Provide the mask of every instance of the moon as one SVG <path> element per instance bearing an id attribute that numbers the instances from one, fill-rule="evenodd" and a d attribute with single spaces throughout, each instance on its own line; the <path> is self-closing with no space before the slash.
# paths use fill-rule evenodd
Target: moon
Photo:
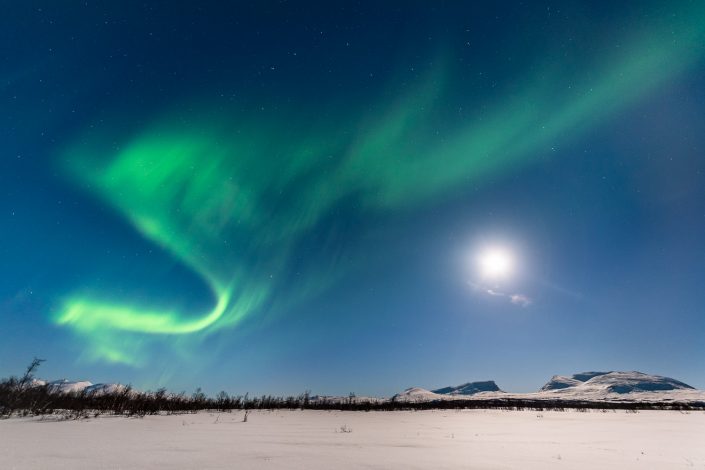
<path id="1" fill-rule="evenodd" d="M 508 278 L 513 273 L 515 265 L 514 257 L 510 250 L 503 247 L 491 247 L 483 250 L 479 255 L 477 259 L 480 274 L 484 279 L 493 280 L 499 280 Z"/>

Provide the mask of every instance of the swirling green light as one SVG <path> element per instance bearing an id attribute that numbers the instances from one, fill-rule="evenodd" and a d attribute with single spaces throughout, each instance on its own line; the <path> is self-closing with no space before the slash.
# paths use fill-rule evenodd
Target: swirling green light
<path id="1" fill-rule="evenodd" d="M 442 67 L 379 117 L 352 116 L 341 118 L 343 129 L 328 125 L 276 121 L 254 123 L 241 116 L 216 116 L 204 107 L 197 127 L 167 116 L 128 140 L 124 147 L 107 156 L 95 147 L 78 145 L 67 152 L 67 167 L 72 178 L 86 186 L 120 213 L 147 239 L 165 249 L 202 279 L 212 292 L 215 307 L 196 317 L 180 309 L 121 304 L 78 293 L 66 299 L 56 318 L 58 324 L 69 326 L 88 341 L 89 358 L 140 365 L 139 342 L 146 337 L 202 334 L 239 323 L 253 313 L 265 310 L 277 286 L 275 281 L 287 268 L 298 244 L 344 198 L 355 197 L 362 211 L 378 212 L 411 208 L 474 184 L 490 174 L 509 171 L 545 153 L 552 145 L 574 138 L 701 59 L 705 42 L 705 13 L 700 5 L 676 19 L 649 30 L 617 56 L 595 60 L 590 79 L 574 72 L 568 78 L 549 74 L 538 80 L 527 80 L 519 93 L 497 102 L 470 122 L 451 123 L 440 138 L 431 114 L 442 107 L 447 96 L 462 89 L 449 67 Z M 324 281 L 309 273 L 314 285 Z"/>

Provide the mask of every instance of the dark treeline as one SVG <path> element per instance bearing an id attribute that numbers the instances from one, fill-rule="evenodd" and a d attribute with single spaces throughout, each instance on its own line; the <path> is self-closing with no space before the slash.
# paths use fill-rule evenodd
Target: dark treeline
<path id="1" fill-rule="evenodd" d="M 318 410 L 378 411 L 476 409 L 530 410 L 542 411 L 546 410 L 563 411 L 570 409 L 582 411 L 595 410 L 705 410 L 705 402 L 627 402 L 504 398 L 430 401 L 426 402 L 408 402 L 395 400 L 371 401 L 359 400 L 352 394 L 347 398 L 331 398 L 311 397 L 308 392 L 296 396 L 282 397 L 268 395 L 256 397 L 245 396 L 232 396 L 222 391 L 215 397 L 207 396 L 199 390 L 190 395 L 168 393 L 164 388 L 153 392 L 140 392 L 127 387 L 108 393 L 98 392 L 88 393 L 84 391 L 78 392 L 59 393 L 48 385 L 38 384 L 34 381 L 33 373 L 42 361 L 34 361 L 22 378 L 13 377 L 0 380 L 0 417 L 19 416 L 58 415 L 68 418 L 81 418 L 106 414 L 132 416 L 163 414 L 189 413 L 205 410 L 229 411 L 238 410 L 308 409 Z"/>

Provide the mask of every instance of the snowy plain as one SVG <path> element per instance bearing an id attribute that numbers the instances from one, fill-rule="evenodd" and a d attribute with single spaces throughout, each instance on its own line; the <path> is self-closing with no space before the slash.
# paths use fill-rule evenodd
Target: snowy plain
<path id="1" fill-rule="evenodd" d="M 0 421 L 0 469 L 196 469 L 336 469 L 359 468 L 382 469 L 398 468 L 425 469 L 581 469 L 594 468 L 651 469 L 705 468 L 705 412 L 653 411 L 626 412 L 622 410 L 605 412 L 549 411 L 455 410 L 372 412 L 331 411 L 250 411 L 247 422 L 243 422 L 243 412 L 148 416 L 143 418 L 103 417 L 73 421 L 58 421 L 54 418 L 13 418 Z"/>

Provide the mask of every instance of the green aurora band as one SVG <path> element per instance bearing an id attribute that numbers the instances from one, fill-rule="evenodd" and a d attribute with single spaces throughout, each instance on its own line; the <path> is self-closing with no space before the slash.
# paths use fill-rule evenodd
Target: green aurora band
<path id="1" fill-rule="evenodd" d="M 552 70 L 524 82 L 524 87 L 478 114 L 474 120 L 450 126 L 439 136 L 434 118 L 450 92 L 459 89 L 448 66 L 440 66 L 413 91 L 376 118 L 352 117 L 345 129 L 311 123 L 261 122 L 217 114 L 202 105 L 197 128 L 171 116 L 157 119 L 153 125 L 126 140 L 119 150 L 107 154 L 96 145 L 78 144 L 67 150 L 65 161 L 70 177 L 109 204 L 148 240 L 160 246 L 202 279 L 212 292 L 214 308 L 195 317 L 177 306 L 167 308 L 116 302 L 80 291 L 63 300 L 54 321 L 71 328 L 86 341 L 85 358 L 139 366 L 145 362 L 140 346 L 149 341 L 199 333 L 199 337 L 243 322 L 250 315 L 271 310 L 277 279 L 287 271 L 298 244 L 345 200 L 354 197 L 360 212 L 381 213 L 392 210 L 408 210 L 438 200 L 494 174 L 510 171 L 548 153 L 551 147 L 577 137 L 699 61 L 705 52 L 705 9 L 699 4 L 692 10 L 648 30 L 613 57 L 596 57 L 588 73 L 558 74 Z M 320 272 L 307 274 L 304 284 L 286 303 L 309 296 L 333 277 Z"/>

